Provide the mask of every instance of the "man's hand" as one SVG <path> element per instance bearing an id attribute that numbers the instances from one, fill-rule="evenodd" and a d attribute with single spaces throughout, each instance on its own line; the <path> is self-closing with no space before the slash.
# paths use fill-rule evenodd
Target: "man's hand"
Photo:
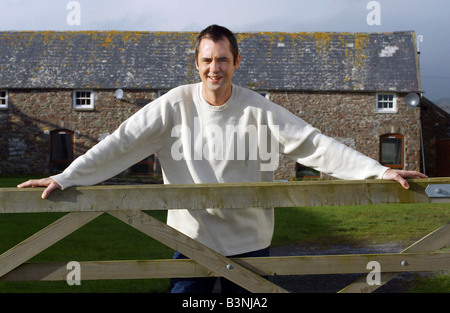
<path id="1" fill-rule="evenodd" d="M 43 192 L 41 197 L 44 199 L 48 197 L 52 191 L 58 189 L 62 189 L 62 188 L 53 178 L 50 177 L 36 180 L 29 180 L 26 182 L 22 183 L 17 186 L 18 188 L 35 187 L 47 187 Z"/>
<path id="2" fill-rule="evenodd" d="M 397 170 L 389 169 L 383 174 L 382 179 L 385 180 L 391 180 L 399 182 L 405 189 L 409 189 L 409 185 L 407 181 L 404 179 L 409 178 L 429 178 L 426 175 L 419 172 L 415 171 Z"/>

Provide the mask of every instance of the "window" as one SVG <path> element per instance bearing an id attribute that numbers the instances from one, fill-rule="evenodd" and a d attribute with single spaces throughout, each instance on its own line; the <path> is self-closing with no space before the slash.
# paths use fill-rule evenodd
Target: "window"
<path id="1" fill-rule="evenodd" d="M 0 109 L 4 109 L 8 108 L 8 91 L 4 90 L 0 90 Z"/>
<path id="2" fill-rule="evenodd" d="M 73 159 L 73 132 L 65 130 L 57 130 L 51 132 L 51 146 L 50 167 L 51 173 L 59 173 L 69 166 Z"/>
<path id="3" fill-rule="evenodd" d="M 376 112 L 381 113 L 395 113 L 397 112 L 396 99 L 396 95 L 394 94 L 377 94 L 376 97 Z"/>
<path id="4" fill-rule="evenodd" d="M 74 91 L 73 98 L 73 108 L 78 109 L 82 109 L 93 110 L 94 108 L 94 92 L 90 91 Z"/>
<path id="5" fill-rule="evenodd" d="M 403 168 L 404 164 L 403 165 L 404 138 L 402 135 L 396 134 L 389 134 L 380 136 L 380 162 L 381 164 L 391 168 Z"/>
<path id="6" fill-rule="evenodd" d="M 296 164 L 296 177 L 299 178 L 319 178 L 321 177 L 321 173 L 318 171 L 312 168 L 304 166 L 304 165 L 297 163 Z"/>

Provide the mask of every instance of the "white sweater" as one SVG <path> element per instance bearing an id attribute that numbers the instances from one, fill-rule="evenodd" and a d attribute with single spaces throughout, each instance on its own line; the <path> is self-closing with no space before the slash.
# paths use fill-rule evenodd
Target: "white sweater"
<path id="1" fill-rule="evenodd" d="M 64 189 L 71 186 L 94 185 L 116 175 L 148 156 L 157 153 L 162 168 L 164 184 L 180 184 L 246 182 L 272 181 L 278 153 L 285 155 L 295 161 L 341 179 L 357 179 L 380 178 L 387 169 L 376 161 L 322 134 L 316 129 L 282 107 L 271 102 L 257 93 L 233 84 L 232 96 L 225 105 L 218 107 L 209 105 L 201 94 L 202 83 L 179 86 L 147 105 L 127 120 L 112 134 L 97 144 L 85 154 L 77 158 L 63 173 L 52 176 Z M 194 210 L 169 210 L 167 224 L 188 236 L 225 255 L 233 255 L 265 248 L 270 245 L 274 226 L 274 208 L 250 208 L 238 210 L 216 209 Z M 266 137 L 279 139 L 279 145 L 271 146 L 274 141 Z"/>

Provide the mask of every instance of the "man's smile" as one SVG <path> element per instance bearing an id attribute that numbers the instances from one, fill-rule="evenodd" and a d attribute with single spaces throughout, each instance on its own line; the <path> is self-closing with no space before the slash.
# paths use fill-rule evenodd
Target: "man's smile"
<path id="1" fill-rule="evenodd" d="M 207 77 L 214 83 L 218 83 L 223 77 L 224 76 L 216 75 L 208 75 Z"/>

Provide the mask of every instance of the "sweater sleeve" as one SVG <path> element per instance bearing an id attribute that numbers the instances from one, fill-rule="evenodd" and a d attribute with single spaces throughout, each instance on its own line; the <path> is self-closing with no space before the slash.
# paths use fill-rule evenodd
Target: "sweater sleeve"
<path id="1" fill-rule="evenodd" d="M 161 137 L 165 134 L 165 125 L 169 115 L 169 111 L 168 106 L 162 105 L 162 101 L 155 100 L 144 107 L 124 122 L 110 135 L 90 149 L 83 155 L 74 160 L 62 173 L 51 177 L 61 185 L 63 190 L 72 186 L 91 185 L 95 185 L 120 173 L 131 166 L 154 153 L 158 151 Z"/>
<path id="2" fill-rule="evenodd" d="M 375 160 L 361 153 L 330 137 L 323 135 L 318 129 L 313 127 L 300 118 L 283 108 L 275 111 L 272 123 L 279 125 L 279 131 L 280 153 L 301 164 L 340 179 L 381 179 L 384 173 L 388 168 L 382 165 Z"/>
<path id="3" fill-rule="evenodd" d="M 313 132 L 301 145 L 290 151 L 287 156 L 299 163 L 325 173 L 331 176 L 341 179 L 381 179 L 384 173 L 388 168 L 381 165 L 380 163 L 345 145 L 332 138 L 326 136 L 318 132 Z"/>

